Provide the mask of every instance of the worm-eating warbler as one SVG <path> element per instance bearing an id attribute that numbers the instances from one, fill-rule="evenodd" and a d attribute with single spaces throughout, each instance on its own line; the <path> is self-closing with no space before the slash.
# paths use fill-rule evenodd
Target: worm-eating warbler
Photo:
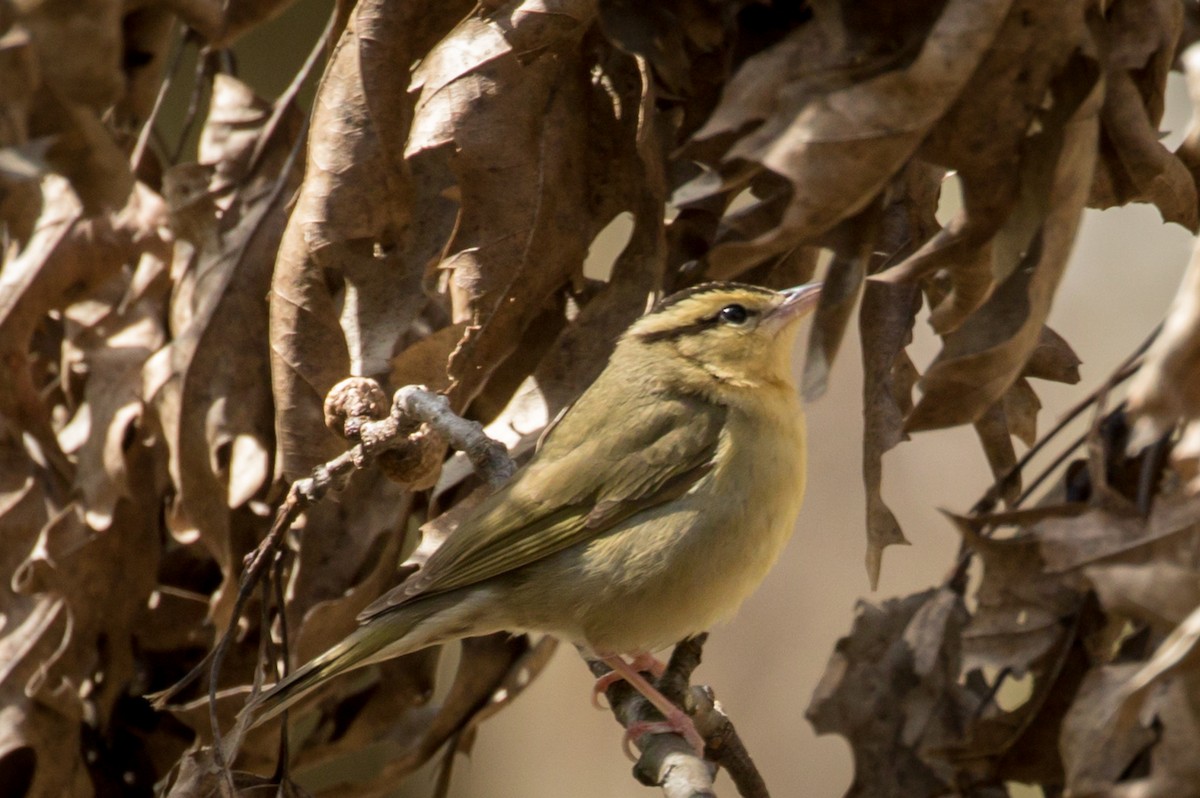
<path id="1" fill-rule="evenodd" d="M 259 722 L 273 716 L 338 673 L 443 642 L 505 630 L 544 632 L 575 643 L 590 655 L 603 659 L 642 690 L 649 686 L 620 656 L 641 656 L 700 632 L 732 613 L 763 579 L 789 537 L 800 508 L 805 480 L 805 428 L 789 361 L 799 320 L 815 305 L 819 284 L 779 292 L 735 283 L 709 283 L 664 298 L 622 335 L 604 371 L 547 432 L 531 461 L 469 514 L 417 572 L 362 613 L 358 630 L 260 696 L 246 710 Z M 647 697 L 677 721 L 661 695 Z"/>

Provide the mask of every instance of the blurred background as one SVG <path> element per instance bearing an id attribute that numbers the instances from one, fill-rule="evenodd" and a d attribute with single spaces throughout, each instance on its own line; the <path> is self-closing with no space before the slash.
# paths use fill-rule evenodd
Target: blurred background
<path id="1" fill-rule="evenodd" d="M 810 407 L 809 493 L 795 535 L 778 566 L 732 622 L 714 630 L 695 680 L 712 685 L 776 796 L 842 796 L 851 782 L 854 765 L 841 737 L 817 737 L 803 715 L 838 638 L 849 632 L 859 601 L 879 602 L 939 583 L 955 557 L 959 537 L 937 510 L 967 511 L 992 480 L 974 433 L 966 429 L 920 434 L 885 457 L 885 496 L 913 545 L 886 550 L 879 590 L 871 593 L 865 571 L 864 499 L 861 484 L 861 382 L 857 342 L 851 333 L 836 364 L 827 395 Z M 1165 312 L 1190 254 L 1193 238 L 1179 226 L 1164 226 L 1154 208 L 1137 206 L 1103 212 L 1088 211 L 1049 322 L 1083 359 L 1079 385 L 1034 383 L 1043 405 L 1038 431 L 1049 429 L 1064 411 L 1094 388 L 1140 343 Z M 563 647 L 541 677 L 513 705 L 482 726 L 471 755 L 457 761 L 450 795 L 456 798 L 536 798 L 568 794 L 577 798 L 616 798 L 656 794 L 631 779 L 631 764 L 621 753 L 622 731 L 609 713 L 593 710 L 589 701 L 592 678 L 572 649 Z M 240 75 L 268 98 L 282 91 L 328 16 L 328 0 L 302 0 L 273 24 L 263 26 L 238 43 Z M 1172 76 L 1163 128 L 1170 149 L 1180 142 L 1191 111 L 1181 77 Z M 592 248 L 589 268 L 602 273 L 624 242 L 629 230 L 616 223 Z M 921 369 L 935 356 L 938 344 L 921 317 L 911 355 Z M 432 765 L 397 788 L 396 797 L 417 798 L 433 792 L 435 777 Z M 942 203 L 946 218 L 955 211 L 956 193 L 949 178 Z M 732 785 L 723 776 L 717 786 L 722 795 L 733 795 Z M 456 659 L 449 651 L 442 665 L 448 676 Z M 308 109 L 312 89 L 302 99 Z"/>

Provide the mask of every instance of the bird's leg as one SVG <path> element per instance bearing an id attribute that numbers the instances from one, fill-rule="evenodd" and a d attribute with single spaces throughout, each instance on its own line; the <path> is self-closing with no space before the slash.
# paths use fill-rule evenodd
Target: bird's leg
<path id="1" fill-rule="evenodd" d="M 696 752 L 698 756 L 703 757 L 706 745 L 704 739 L 697 731 L 691 718 L 665 696 L 640 673 L 635 666 L 625 662 L 620 656 L 605 656 L 600 659 L 617 674 L 646 698 L 665 717 L 663 722 L 643 722 L 635 723 L 628 727 L 625 738 L 626 745 L 646 733 L 663 733 L 672 732 L 681 734 Z"/>
<path id="2" fill-rule="evenodd" d="M 662 676 L 667 666 L 651 654 L 647 653 L 639 653 L 633 657 L 628 665 L 638 672 L 649 672 L 657 678 Z M 598 709 L 608 709 L 600 702 L 600 696 L 614 683 L 624 680 L 624 676 L 614 669 L 603 676 L 597 678 L 593 688 L 592 701 L 593 706 Z"/>

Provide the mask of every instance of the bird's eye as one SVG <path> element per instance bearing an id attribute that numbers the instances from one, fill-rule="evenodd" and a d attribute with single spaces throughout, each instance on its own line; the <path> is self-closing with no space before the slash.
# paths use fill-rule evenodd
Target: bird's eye
<path id="1" fill-rule="evenodd" d="M 747 320 L 749 313 L 745 307 L 739 304 L 731 304 L 721 309 L 718 315 L 721 321 L 734 325 L 741 325 Z"/>

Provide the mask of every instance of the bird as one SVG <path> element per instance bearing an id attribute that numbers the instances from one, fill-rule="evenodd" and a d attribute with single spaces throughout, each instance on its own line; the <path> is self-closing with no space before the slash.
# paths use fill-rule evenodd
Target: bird
<path id="1" fill-rule="evenodd" d="M 804 416 L 792 372 L 791 355 L 800 321 L 819 301 L 819 282 L 781 291 L 733 282 L 712 282 L 690 287 L 659 300 L 619 337 L 609 360 L 595 381 L 547 428 L 532 458 L 501 487 L 472 509 L 418 570 L 359 614 L 359 626 L 344 639 L 249 701 L 242 712 L 256 727 L 344 672 L 434 645 L 501 631 L 550 634 L 575 644 L 587 657 L 602 660 L 659 708 L 666 720 L 638 731 L 678 731 L 700 752 L 704 745 L 691 720 L 639 673 L 658 651 L 728 618 L 762 581 L 791 536 L 805 491 L 806 437 Z"/>

